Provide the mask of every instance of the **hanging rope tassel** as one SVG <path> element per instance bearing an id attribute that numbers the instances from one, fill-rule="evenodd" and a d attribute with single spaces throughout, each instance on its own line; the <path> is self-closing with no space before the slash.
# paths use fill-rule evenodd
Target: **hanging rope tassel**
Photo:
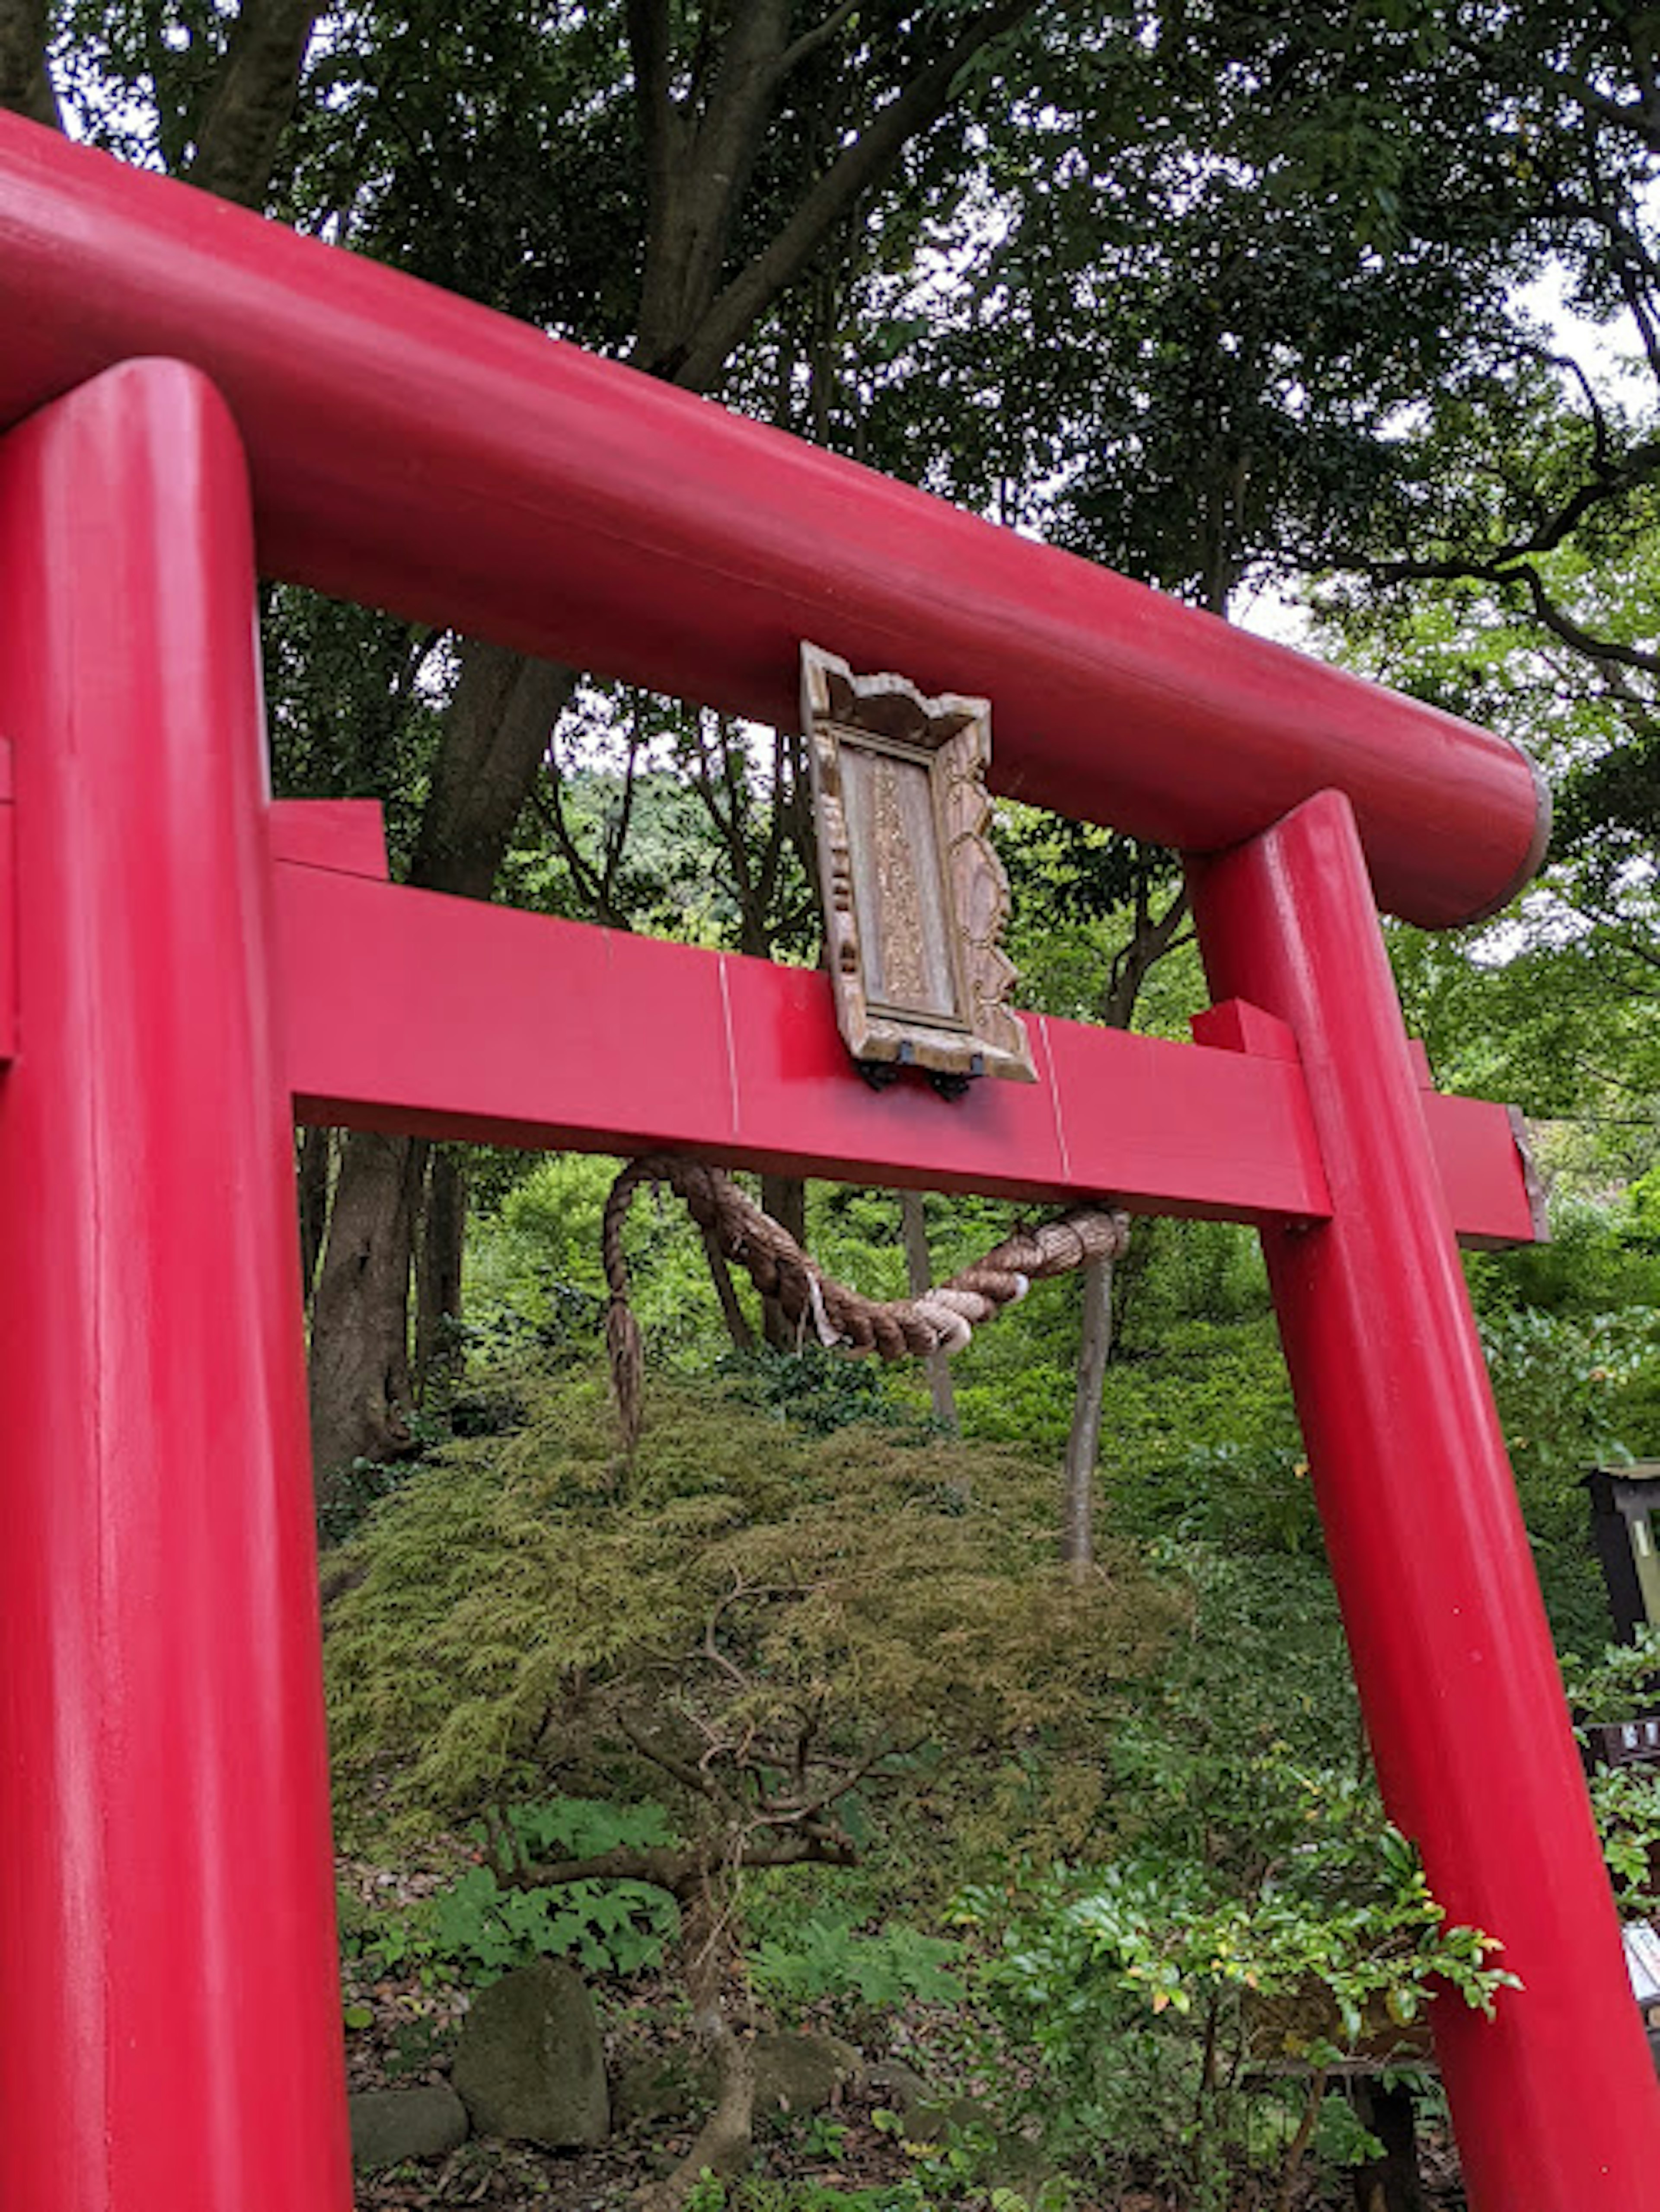
<path id="1" fill-rule="evenodd" d="M 606 1200 L 602 1226 L 602 1261 L 610 1296 L 605 1329 L 613 1386 L 627 1447 L 631 1452 L 640 1432 L 644 1359 L 638 1326 L 631 1311 L 622 1229 L 635 1192 L 644 1183 L 667 1185 L 682 1200 L 699 1227 L 710 1231 L 725 1259 L 745 1268 L 763 1296 L 775 1299 L 801 1339 L 810 1335 L 824 1346 L 892 1359 L 958 1351 L 970 1341 L 973 1330 L 1025 1295 L 1031 1282 L 1070 1272 L 1094 1260 L 1120 1257 L 1129 1242 L 1128 1215 L 1097 1206 L 1074 1208 L 1035 1228 L 1020 1231 L 918 1298 L 875 1301 L 824 1274 L 786 1230 L 747 1198 L 726 1173 L 695 1160 L 650 1154 L 634 1160 L 619 1174 Z"/>

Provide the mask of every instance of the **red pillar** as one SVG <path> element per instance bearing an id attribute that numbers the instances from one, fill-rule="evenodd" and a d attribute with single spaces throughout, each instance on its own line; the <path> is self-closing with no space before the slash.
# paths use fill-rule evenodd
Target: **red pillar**
<path id="1" fill-rule="evenodd" d="M 117 368 L 33 418 L 0 443 L 0 725 L 15 747 L 20 1046 L 0 1098 L 0 2203 L 26 2212 L 336 2212 L 350 2205 L 288 1099 L 270 1000 L 270 897 L 250 524 L 240 445 L 223 403 L 196 371 L 149 361 Z"/>
<path id="2" fill-rule="evenodd" d="M 1633 2002 L 1522 1519 L 1438 1178 L 1363 858 L 1347 800 L 1327 792 L 1241 848 L 1193 868 L 1197 915 L 1213 995 L 1248 999 L 1290 1024 L 1298 1038 L 1335 1209 L 1329 1223 L 1264 1235 L 1274 1294 L 1372 1746 L 1391 1818 L 1420 1844 L 1434 1890 L 1454 1916 L 1499 1936 L 1525 1990 L 1503 1995 L 1491 2025 L 1450 1997 L 1436 2007 L 1437 2039 L 1474 2212 L 1633 2212 L 1660 2203 L 1660 2099 Z"/>

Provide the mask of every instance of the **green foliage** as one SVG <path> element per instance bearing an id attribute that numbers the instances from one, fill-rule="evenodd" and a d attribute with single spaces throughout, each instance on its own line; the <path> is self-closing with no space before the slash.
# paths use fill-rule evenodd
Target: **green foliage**
<path id="1" fill-rule="evenodd" d="M 453 1961 L 468 1978 L 487 1980 L 542 1956 L 569 1957 L 590 1972 L 621 1976 L 658 1967 L 679 1923 L 673 1900 L 662 1891 L 643 1882 L 581 1881 L 546 1887 L 503 1887 L 493 1870 L 483 1866 L 471 1869 L 422 1911 L 423 1929 L 438 1956 Z"/>
<path id="2" fill-rule="evenodd" d="M 1079 1875 L 1053 1875 L 1040 1881 L 1026 1911 L 1006 1935 L 1000 1982 L 1031 2010 L 1040 2045 L 1058 2051 L 1088 2014 L 1115 2021 L 1130 2006 L 1189 2017 L 1220 1999 L 1294 1997 L 1307 2003 L 1306 2020 L 1293 2019 L 1284 2040 L 1292 2056 L 1319 2055 L 1329 2043 L 1353 2051 L 1379 2017 L 1404 2028 L 1418 2019 L 1442 1984 L 1489 2016 L 1499 1990 L 1517 1982 L 1491 1960 L 1499 1946 L 1474 1929 L 1448 1926 L 1407 1840 L 1385 1826 L 1374 1835 L 1316 1834 L 1274 1867 L 1252 1894 L 1240 1895 L 1201 1862 L 1136 1856 Z M 963 1911 L 983 1924 L 988 1910 L 1001 1914 L 1003 1899 L 968 1893 Z"/>
<path id="3" fill-rule="evenodd" d="M 1596 1321 L 1628 1307 L 1660 1307 L 1660 1258 L 1651 1246 L 1652 1233 L 1644 1210 L 1651 1204 L 1649 1185 L 1639 1180 L 1617 1203 L 1598 1202 L 1562 1193 L 1554 1197 L 1549 1212 L 1549 1240 L 1500 1255 L 1471 1255 L 1472 1292 L 1487 1313 L 1509 1306 L 1556 1315 L 1576 1315 Z"/>
<path id="4" fill-rule="evenodd" d="M 1040 1729 L 1058 1746 L 1085 1741 L 1110 1716 L 1122 1683 L 1143 1671 L 1177 1604 L 1117 1557 L 1113 1574 L 1074 1589 L 1056 1571 L 1049 1474 L 1024 1456 L 988 1446 L 905 1442 L 866 1426 L 812 1439 L 717 1390 L 657 1383 L 648 1431 L 631 1468 L 619 1462 L 612 1414 L 598 1379 L 575 1376 L 526 1381 L 527 1419 L 516 1434 L 455 1445 L 377 1511 L 344 1562 L 359 1579 L 332 1608 L 328 1653 L 337 1771 L 397 1759 L 406 1802 L 453 1808 L 605 1754 L 629 1763 L 628 1714 L 674 1734 L 807 1731 L 830 1752 L 900 1748 L 923 1740 L 979 1747 Z"/>
<path id="5" fill-rule="evenodd" d="M 1616 1723 L 1629 1720 L 1652 1703 L 1660 1677 L 1660 1630 L 1645 1626 L 1631 1643 L 1606 1644 L 1588 1659 L 1573 1651 L 1565 1652 L 1561 1661 L 1565 1691 L 1572 1711 L 1582 1725 Z"/>
<path id="6" fill-rule="evenodd" d="M 727 2183 L 707 2172 L 685 2199 L 684 2212 L 934 2212 L 935 2201 L 925 2193 L 920 2183 L 909 2179 L 895 2184 L 850 2191 L 814 2183 L 787 2184 L 757 2176 Z M 996 2212 L 1018 2212 L 1018 2208 L 1012 2204 L 998 2207 Z"/>
<path id="7" fill-rule="evenodd" d="M 799 1351 L 781 1352 L 762 1343 L 747 1352 L 723 1353 L 714 1364 L 714 1374 L 726 1381 L 740 1401 L 765 1410 L 810 1435 L 826 1436 L 854 1424 L 871 1424 L 905 1432 L 916 1441 L 938 1432 L 924 1417 L 905 1404 L 880 1363 L 853 1359 L 805 1342 Z"/>
<path id="8" fill-rule="evenodd" d="M 802 2002 L 853 1995 L 866 2008 L 897 2008 L 909 2001 L 950 2006 L 964 2001 L 967 1986 L 957 1966 L 962 1947 L 955 1940 L 932 1936 L 905 1924 L 891 1925 L 874 1936 L 859 1931 L 847 1920 L 816 1917 L 800 1926 L 790 1942 L 764 1941 L 755 1946 L 750 1959 L 751 1978 L 763 1995 Z"/>
<path id="9" fill-rule="evenodd" d="M 1488 1314 L 1481 1327 L 1498 1402 L 1548 1607 L 1560 1639 L 1580 1650 L 1601 1644 L 1608 1631 L 1607 1602 L 1590 1544 L 1584 1478 L 1591 1467 L 1648 1455 L 1660 1440 L 1660 1310 L 1642 1306 L 1597 1313 L 1519 1306 Z"/>
<path id="10" fill-rule="evenodd" d="M 489 1849 L 496 1863 L 509 1871 L 550 1859 L 581 1859 L 622 1849 L 645 1850 L 671 1842 L 671 1820 L 662 1807 L 649 1802 L 621 1804 L 597 1799 L 560 1796 L 510 1804 L 492 1813 L 471 1831 L 477 1842 Z"/>
<path id="11" fill-rule="evenodd" d="M 410 1474 L 409 1463 L 386 1462 L 359 1458 L 333 1477 L 327 1497 L 318 1504 L 316 1523 L 319 1544 L 325 1548 L 343 1541 L 360 1526 L 374 1504 L 392 1494 Z"/>
<path id="12" fill-rule="evenodd" d="M 1002 1892 L 969 1893 L 963 1913 L 1000 1939 L 982 1994 L 1006 2033 L 1038 2069 L 1021 2106 L 1043 2124 L 1052 2151 L 1104 2172 L 1115 2161 L 1140 2158 L 1188 2203 L 1219 2207 L 1230 2199 L 1233 2172 L 1252 2151 L 1250 2107 L 1232 2087 L 1246 2063 L 1288 2059 L 1316 2070 L 1348 2050 L 1385 2051 L 1438 1997 L 1488 2011 L 1513 1978 L 1493 1961 L 1494 1944 L 1475 1929 L 1448 1926 L 1408 1844 L 1354 1796 L 1311 1804 L 1309 1832 L 1244 1887 L 1205 1860 L 1148 1850 L 1097 1869 L 1053 1869 Z M 1352 2130 L 1350 2153 L 1365 2154 L 1366 2139 Z"/>
<path id="13" fill-rule="evenodd" d="M 981 1999 L 997 2027 L 981 2060 L 1009 2121 L 1041 2129 L 1051 2155 L 1093 2172 L 1097 2192 L 1156 2179 L 1185 2206 L 1213 2209 L 1246 2199 L 1246 2171 L 1271 2172 L 1303 2120 L 1315 2063 L 1356 2027 L 1399 2039 L 1440 1966 L 1459 1977 L 1479 2003 L 1492 1995 L 1493 1968 L 1473 1936 L 1444 1930 L 1412 1854 L 1386 1826 L 1371 1784 L 1330 1581 L 1316 1553 L 1288 1552 L 1254 1510 L 1244 1512 L 1229 1544 L 1223 1482 L 1207 1534 L 1158 1541 L 1153 1553 L 1190 1595 L 1191 1620 L 1105 1747 L 1101 1828 L 1113 1851 L 1067 1864 L 1034 1861 L 972 1891 L 965 1902 L 973 1921 L 999 1948 Z M 1365 2149 L 1365 2135 L 1336 2113 L 1316 2116 L 1316 2150 L 1333 2161 Z M 1279 2087 L 1236 2092 L 1250 2051 L 1256 2063 L 1292 2069 Z"/>
<path id="14" fill-rule="evenodd" d="M 1647 1765 L 1594 1770 L 1590 1783 L 1591 1802 L 1618 1905 L 1627 1917 L 1645 1917 L 1660 1911 L 1660 1774 Z M 1652 1714 L 1660 1700 L 1660 1631 L 1645 1627 L 1631 1644 L 1608 1644 L 1588 1660 L 1571 1651 L 1562 1658 L 1564 1686 L 1584 1743 L 1589 1726 L 1622 1723 Z"/>
<path id="15" fill-rule="evenodd" d="M 516 1327 L 516 1348 L 534 1360 L 541 1353 L 587 1358 L 601 1340 L 605 1287 L 600 1260 L 600 1218 L 605 1198 L 623 1162 L 609 1156 L 566 1153 L 542 1157 L 514 1181 L 496 1207 L 474 1223 L 468 1242 L 468 1311 L 487 1318 L 468 1324 L 477 1343 L 507 1319 Z M 719 1323 L 700 1248 L 675 1210 L 638 1205 L 631 1225 L 630 1249 L 638 1255 L 637 1311 L 658 1357 L 666 1339 L 684 1341 L 689 1322 L 712 1336 Z"/>
<path id="16" fill-rule="evenodd" d="M 475 1863 L 442 1889 L 396 1912 L 375 1914 L 347 1899 L 341 1915 L 342 1941 L 349 1954 L 367 1957 L 385 1972 L 414 1968 L 424 1976 L 483 1982 L 541 1957 L 568 1957 L 592 1973 L 624 1976 L 658 1966 L 679 1922 L 674 1899 L 653 1884 L 632 1880 L 581 1880 L 524 1887 L 501 1879 L 517 1867 L 549 1856 L 577 1859 L 623 1847 L 648 1847 L 669 1839 L 664 1809 L 649 1802 L 623 1807 L 590 1799 L 556 1797 L 499 1808 L 474 1830 L 476 1842 L 491 1846 L 496 1863 Z"/>
<path id="17" fill-rule="evenodd" d="M 1602 1845 L 1618 1906 L 1626 1917 L 1646 1917 L 1660 1912 L 1660 1784 L 1651 1768 L 1598 1768 L 1590 1778 L 1590 1794 Z"/>
<path id="18" fill-rule="evenodd" d="M 1326 1802 L 1346 1803 L 1368 1771 L 1356 1695 L 1331 1583 L 1321 1560 L 1233 1553 L 1207 1545 L 1169 1543 L 1157 1554 L 1184 1585 L 1192 1609 L 1189 1632 L 1170 1645 L 1164 1663 L 1107 1747 L 1108 1777 L 1118 1832 L 1130 1849 L 1151 1848 L 1225 1869 L 1248 1887 L 1278 1851 L 1299 1848 L 1316 1829 Z"/>

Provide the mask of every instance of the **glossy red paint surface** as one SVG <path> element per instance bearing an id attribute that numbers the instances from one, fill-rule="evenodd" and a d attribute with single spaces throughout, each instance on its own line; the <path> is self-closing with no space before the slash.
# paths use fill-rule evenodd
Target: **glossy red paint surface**
<path id="1" fill-rule="evenodd" d="M 1334 1209 L 1329 1222 L 1264 1232 L 1275 1301 L 1378 1771 L 1392 1817 L 1420 1844 L 1433 1887 L 1452 1913 L 1498 1936 L 1526 1990 L 1503 1996 L 1492 2025 L 1449 2000 L 1437 2008 L 1437 2036 L 1473 2212 L 1635 2212 L 1660 2202 L 1660 2097 L 1631 1992 L 1532 1562 L 1448 1220 L 1432 1170 L 1419 1089 L 1347 803 L 1329 793 L 1247 848 L 1195 870 L 1196 912 L 1213 989 L 1276 1013 L 1297 1034 Z"/>
<path id="2" fill-rule="evenodd" d="M 1487 733 L 1348 677 L 699 399 L 166 179 L 135 172 L 15 117 L 0 114 L 0 422 L 12 421 L 122 357 L 163 352 L 198 362 L 228 397 L 251 455 L 262 565 L 271 573 L 775 723 L 795 724 L 798 642 L 806 637 L 869 669 L 897 667 L 925 686 L 986 694 L 994 707 L 994 781 L 1019 796 L 1191 851 L 1233 844 L 1329 784 L 1352 795 L 1381 903 L 1410 919 L 1439 926 L 1501 904 L 1538 864 L 1545 822 L 1532 771 L 1518 752 Z"/>
<path id="3" fill-rule="evenodd" d="M 13 797 L 12 750 L 9 741 L 0 737 L 0 1065 L 11 1060 L 16 1043 L 16 939 L 15 821 Z"/>
<path id="4" fill-rule="evenodd" d="M 5 1408 L 0 1498 L 0 2203 L 16 2212 L 345 2212 L 350 2202 L 289 1124 L 282 1044 L 274 1027 L 262 732 L 252 626 L 252 545 L 243 457 L 224 406 L 192 370 L 154 362 L 117 369 L 0 441 L 0 718 L 15 750 L 21 1043 L 0 1085 L 0 1401 Z"/>

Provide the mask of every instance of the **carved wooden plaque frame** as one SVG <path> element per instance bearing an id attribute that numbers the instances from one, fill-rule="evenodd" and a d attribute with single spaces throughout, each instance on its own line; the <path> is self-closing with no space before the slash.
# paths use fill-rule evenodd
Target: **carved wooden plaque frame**
<path id="1" fill-rule="evenodd" d="M 1008 908 L 1007 878 L 988 836 L 991 807 L 983 777 L 990 750 L 989 702 L 953 694 L 931 699 L 897 674 L 856 675 L 839 656 L 802 644 L 802 723 L 807 737 L 828 957 L 841 1031 L 850 1052 L 866 1071 L 915 1065 L 952 1090 L 979 1075 L 1036 1079 L 1025 1024 L 1003 1001 L 1016 973 L 999 943 Z"/>

